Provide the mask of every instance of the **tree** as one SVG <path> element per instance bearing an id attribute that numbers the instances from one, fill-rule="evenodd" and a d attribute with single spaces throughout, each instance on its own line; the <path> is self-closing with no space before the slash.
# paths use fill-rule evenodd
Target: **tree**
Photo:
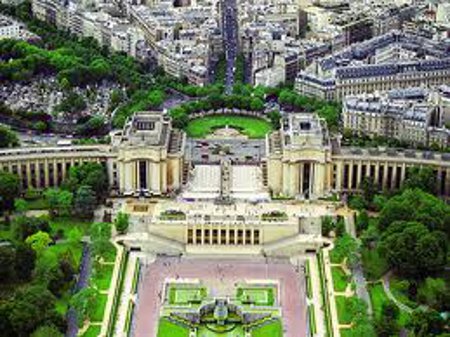
<path id="1" fill-rule="evenodd" d="M 16 133 L 14 132 L 8 127 L 1 125 L 0 126 L 0 148 L 5 148 L 18 146 L 19 145 L 19 141 Z"/>
<path id="2" fill-rule="evenodd" d="M 11 311 L 9 313 L 9 319 L 17 336 L 28 336 L 40 326 L 43 322 L 51 323 L 56 315 L 55 311 L 55 298 L 43 285 L 34 285 L 21 290 L 20 289 L 14 298 L 14 301 Z"/>
<path id="3" fill-rule="evenodd" d="M 324 236 L 328 236 L 331 230 L 332 230 L 336 227 L 335 226 L 334 222 L 331 216 L 325 216 L 323 217 L 322 218 L 321 224 L 322 226 L 322 235 Z"/>
<path id="4" fill-rule="evenodd" d="M 14 199 L 19 196 L 20 190 L 20 184 L 19 177 L 16 175 L 11 173 L 0 171 L 0 210 L 11 210 L 14 205 Z"/>
<path id="5" fill-rule="evenodd" d="M 111 236 L 111 225 L 107 223 L 93 223 L 91 226 L 89 231 L 91 240 L 91 250 L 93 255 L 98 259 L 105 258 L 107 254 L 111 248 L 111 244 L 110 240 Z"/>
<path id="6" fill-rule="evenodd" d="M 354 195 L 349 198 L 348 206 L 353 209 L 360 210 L 367 208 L 368 205 L 367 204 L 363 196 L 359 195 Z"/>
<path id="7" fill-rule="evenodd" d="M 440 232 L 431 232 L 422 224 L 415 222 L 404 222 L 400 221 L 393 223 L 383 234 L 379 246 L 380 252 L 384 254 L 390 266 L 408 277 L 419 278 L 429 275 L 440 270 L 444 267 L 446 262 L 447 248 L 446 235 Z"/>
<path id="8" fill-rule="evenodd" d="M 380 318 L 376 321 L 376 331 L 378 337 L 385 337 L 398 336 L 400 328 L 397 321 L 399 316 L 399 310 L 396 304 L 390 301 L 383 303 L 383 304 Z"/>
<path id="9" fill-rule="evenodd" d="M 84 218 L 92 218 L 96 203 L 96 198 L 94 193 L 91 187 L 86 185 L 81 185 L 76 193 L 75 200 L 74 204 L 76 213 Z"/>
<path id="10" fill-rule="evenodd" d="M 407 177 L 403 183 L 401 188 L 408 189 L 420 189 L 425 192 L 433 194 L 436 192 L 436 188 L 437 184 L 436 177 L 431 167 L 412 167 L 407 170 Z"/>
<path id="11" fill-rule="evenodd" d="M 92 188 L 95 193 L 97 198 L 99 198 L 106 194 L 108 190 L 108 180 L 105 169 L 101 164 L 95 163 L 85 163 L 85 164 L 78 166 L 71 167 L 69 174 L 68 180 L 66 180 L 65 184 L 72 192 L 76 192 L 79 187 L 83 185 L 86 185 Z"/>
<path id="12" fill-rule="evenodd" d="M 71 307 L 73 307 L 77 315 L 78 325 L 81 327 L 84 321 L 90 317 L 95 309 L 95 304 L 97 300 L 98 296 L 98 291 L 91 287 L 82 289 L 71 298 L 70 303 Z"/>
<path id="13" fill-rule="evenodd" d="M 443 311 L 447 310 L 450 305 L 450 297 L 447 286 L 446 281 L 442 278 L 435 278 L 427 277 L 424 282 L 419 288 L 417 297 L 420 302 L 428 305 L 436 310 Z"/>
<path id="14" fill-rule="evenodd" d="M 360 211 L 357 216 L 356 227 L 358 232 L 360 233 L 368 228 L 369 224 L 369 216 L 366 210 L 364 210 L 364 209 Z"/>
<path id="15" fill-rule="evenodd" d="M 336 223 L 335 229 L 337 238 L 338 237 L 341 237 L 346 233 L 345 222 L 343 218 L 341 217 L 339 217 Z"/>
<path id="16" fill-rule="evenodd" d="M 15 275 L 14 270 L 15 255 L 15 251 L 13 247 L 11 246 L 0 246 L 0 282 L 3 283 L 7 283 L 13 280 Z"/>
<path id="17" fill-rule="evenodd" d="M 70 214 L 72 208 L 73 200 L 73 195 L 70 191 L 51 188 L 48 188 L 44 193 L 45 198 L 49 207 L 51 215 L 56 215 L 65 216 Z"/>
<path id="18" fill-rule="evenodd" d="M 400 194 L 393 197 L 388 200 L 380 213 L 379 220 L 379 227 L 381 231 L 385 230 L 392 223 L 398 221 L 417 222 L 422 223 L 427 226 L 430 230 L 441 230 L 450 236 L 450 206 L 447 205 L 440 199 L 419 189 L 407 189 Z"/>
<path id="19" fill-rule="evenodd" d="M 19 199 L 15 199 L 14 203 L 14 207 L 17 212 L 22 214 L 26 212 L 28 209 L 28 202 L 25 200 L 21 198 L 17 198 Z"/>
<path id="20" fill-rule="evenodd" d="M 117 231 L 121 234 L 125 233 L 127 231 L 129 224 L 129 215 L 126 213 L 119 212 L 115 221 L 115 226 Z"/>
<path id="21" fill-rule="evenodd" d="M 262 111 L 264 108 L 264 103 L 261 99 L 257 97 L 252 97 L 250 103 L 250 109 L 254 111 Z"/>
<path id="22" fill-rule="evenodd" d="M 46 232 L 50 232 L 50 227 L 47 218 L 43 217 L 34 217 L 18 216 L 13 220 L 12 225 L 12 231 L 15 238 L 20 241 L 23 241 L 30 236 L 40 231 Z"/>
<path id="23" fill-rule="evenodd" d="M 25 241 L 34 250 L 38 256 L 42 254 L 48 247 L 52 240 L 47 232 L 39 231 L 38 232 L 28 237 Z"/>
<path id="24" fill-rule="evenodd" d="M 41 326 L 34 331 L 31 335 L 31 337 L 62 337 L 64 336 L 55 326 L 51 325 L 44 325 L 46 326 Z"/>
<path id="25" fill-rule="evenodd" d="M 373 181 L 373 178 L 369 177 L 364 177 L 362 181 L 361 180 L 360 188 L 362 191 L 362 195 L 367 205 L 371 204 L 376 193 L 377 189 Z"/>
<path id="26" fill-rule="evenodd" d="M 19 244 L 16 248 L 16 254 L 14 264 L 15 273 L 17 278 L 22 281 L 30 281 L 32 276 L 33 271 L 35 267 L 36 255 L 35 251 L 27 245 L 23 244 Z"/>
<path id="27" fill-rule="evenodd" d="M 277 130 L 280 129 L 281 124 L 280 126 L 281 115 L 279 111 L 277 110 L 271 110 L 267 115 L 268 118 L 270 119 L 273 129 Z"/>
<path id="28" fill-rule="evenodd" d="M 414 333 L 414 337 L 423 337 L 436 336 L 440 334 L 445 332 L 444 328 L 445 326 L 445 321 L 436 310 L 431 310 L 426 311 L 418 310 L 414 311 L 410 320 L 408 326 Z"/>
<path id="29" fill-rule="evenodd" d="M 341 261 L 347 258 L 347 262 L 350 266 L 354 265 L 357 261 L 358 257 L 357 258 L 358 244 L 354 238 L 347 234 L 345 234 L 335 241 L 335 246 L 332 252 L 333 255 L 337 261 Z"/>

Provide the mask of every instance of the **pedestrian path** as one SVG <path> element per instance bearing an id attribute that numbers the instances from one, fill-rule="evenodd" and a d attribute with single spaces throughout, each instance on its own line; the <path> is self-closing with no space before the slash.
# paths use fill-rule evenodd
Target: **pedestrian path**
<path id="1" fill-rule="evenodd" d="M 326 336 L 325 319 L 325 314 L 323 308 L 321 293 L 321 286 L 319 274 L 317 259 L 315 255 L 308 256 L 310 266 L 309 271 L 311 279 L 312 297 L 311 299 L 308 299 L 308 303 L 313 304 L 314 316 L 315 314 L 316 334 L 313 336 L 322 337 Z"/>
<path id="2" fill-rule="evenodd" d="M 128 261 L 124 276 L 123 283 L 123 287 L 122 292 L 117 296 L 120 296 L 119 301 L 116 320 L 115 324 L 114 335 L 116 337 L 125 337 L 128 335 L 127 326 L 128 326 L 130 303 L 135 301 L 135 295 L 133 287 L 134 285 L 134 281 L 137 265 L 138 267 L 138 258 L 137 254 L 130 253 L 128 257 Z"/>

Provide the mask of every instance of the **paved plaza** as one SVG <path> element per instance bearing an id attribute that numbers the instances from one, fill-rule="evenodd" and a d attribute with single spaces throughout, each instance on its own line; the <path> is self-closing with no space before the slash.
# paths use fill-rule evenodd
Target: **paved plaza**
<path id="1" fill-rule="evenodd" d="M 138 292 L 137 305 L 134 320 L 134 337 L 141 337 L 156 336 L 158 325 L 160 310 L 164 300 L 164 292 L 163 288 L 166 281 L 172 279 L 197 279 L 208 285 L 211 290 L 213 296 L 223 296 L 224 289 L 234 289 L 236 284 L 247 281 L 256 280 L 262 281 L 267 280 L 278 282 L 280 287 L 280 305 L 282 312 L 284 337 L 306 337 L 306 304 L 303 273 L 301 268 L 295 267 L 285 260 L 267 261 L 261 258 L 253 260 L 245 259 L 220 259 L 159 257 L 152 263 L 143 267 Z"/>

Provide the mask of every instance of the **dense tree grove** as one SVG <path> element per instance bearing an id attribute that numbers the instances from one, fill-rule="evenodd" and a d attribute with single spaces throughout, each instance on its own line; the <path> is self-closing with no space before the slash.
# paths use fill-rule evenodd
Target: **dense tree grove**
<path id="1" fill-rule="evenodd" d="M 19 177 L 14 174 L 2 171 L 0 171 L 0 211 L 11 210 L 14 205 L 14 199 L 19 196 L 20 190 L 20 184 Z"/>
<path id="2" fill-rule="evenodd" d="M 415 222 L 397 221 L 392 223 L 382 235 L 380 243 L 380 250 L 385 255 L 390 266 L 399 272 L 399 273 L 408 277 L 421 278 L 442 270 L 446 263 L 447 251 L 447 245 L 445 233 L 438 231 L 430 231 L 425 225 Z"/>
<path id="3" fill-rule="evenodd" d="M 16 133 L 6 126 L 0 125 L 0 148 L 5 148 L 17 146 L 19 143 L 18 137 L 17 137 Z"/>

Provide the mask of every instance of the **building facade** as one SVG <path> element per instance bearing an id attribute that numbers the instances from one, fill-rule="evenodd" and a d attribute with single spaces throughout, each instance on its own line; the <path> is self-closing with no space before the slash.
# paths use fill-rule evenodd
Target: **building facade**
<path id="1" fill-rule="evenodd" d="M 437 183 L 436 190 L 439 195 L 450 195 L 450 154 L 425 151 L 382 148 L 367 149 L 342 147 L 337 139 L 330 139 L 325 122 L 313 114 L 297 114 L 286 117 L 283 121 L 281 129 L 268 135 L 266 141 L 266 155 L 258 164 L 264 178 L 264 186 L 275 196 L 282 196 L 294 198 L 317 199 L 335 193 L 350 193 L 359 191 L 362 180 L 366 177 L 370 177 L 379 189 L 398 189 L 406 178 L 410 167 L 431 167 L 435 174 Z M 107 171 L 111 192 L 116 195 L 129 196 L 141 196 L 174 194 L 183 189 L 189 178 L 189 170 L 196 163 L 189 163 L 185 153 L 186 135 L 181 131 L 172 128 L 170 120 L 159 113 L 144 112 L 138 113 L 129 120 L 123 130 L 113 133 L 110 145 L 31 147 L 12 149 L 4 149 L 0 151 L 0 169 L 17 174 L 24 188 L 41 189 L 60 186 L 72 167 L 88 161 L 101 163 Z"/>

